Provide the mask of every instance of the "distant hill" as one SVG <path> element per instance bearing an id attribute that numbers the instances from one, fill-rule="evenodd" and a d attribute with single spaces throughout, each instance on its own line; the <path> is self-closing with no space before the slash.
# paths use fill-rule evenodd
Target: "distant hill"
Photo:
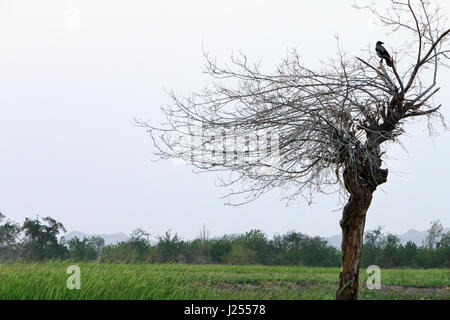
<path id="1" fill-rule="evenodd" d="M 331 237 L 326 238 L 326 241 L 327 239 L 329 245 L 337 248 L 341 248 L 341 242 L 342 236 L 340 235 L 336 235 Z"/>
<path id="2" fill-rule="evenodd" d="M 414 242 L 417 246 L 421 246 L 423 241 L 426 237 L 427 233 L 427 231 L 419 231 L 412 229 L 403 234 L 404 235 L 397 235 L 400 239 L 401 244 L 404 245 L 409 241 L 410 241 Z M 332 247 L 340 248 L 341 244 L 341 235 L 338 235 L 330 237 L 325 239 L 327 240 L 329 245 L 334 246 Z M 450 228 L 443 228 L 443 233 L 449 232 Z"/>
<path id="3" fill-rule="evenodd" d="M 95 236 L 99 236 L 105 240 L 105 245 L 116 244 L 116 243 L 129 240 L 130 238 L 129 236 L 123 233 L 107 234 L 88 234 L 76 231 L 72 231 L 64 235 L 65 240 L 70 240 L 76 237 L 80 238 L 78 239 L 89 238 Z"/>

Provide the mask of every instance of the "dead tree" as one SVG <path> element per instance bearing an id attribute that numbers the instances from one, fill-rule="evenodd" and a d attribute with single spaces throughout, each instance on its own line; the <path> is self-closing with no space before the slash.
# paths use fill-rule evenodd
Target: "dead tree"
<path id="1" fill-rule="evenodd" d="M 432 99 L 439 90 L 437 86 L 438 70 L 449 62 L 449 30 L 442 25 L 444 21 L 435 3 L 423 0 L 389 0 L 385 11 L 372 4 L 357 7 L 371 12 L 383 26 L 406 40 L 403 45 L 391 43 L 390 47 L 399 49 L 393 54 L 393 68 L 381 65 L 373 47 L 362 57 L 350 56 L 338 47 L 338 57 L 325 63 L 318 71 L 305 66 L 296 50 L 287 56 L 272 73 L 262 72 L 259 64 L 250 64 L 245 55 L 232 56 L 232 67 L 222 67 L 206 53 L 206 71 L 213 79 L 212 85 L 188 97 L 180 97 L 171 93 L 173 104 L 163 109 L 167 122 L 157 127 L 149 123 L 140 122 L 150 133 L 157 150 L 158 159 L 181 158 L 202 171 L 226 171 L 230 173 L 229 180 L 221 180 L 224 186 L 242 186 L 239 190 L 232 190 L 228 196 L 246 196 L 240 203 L 252 201 L 272 188 L 282 188 L 285 198 L 289 201 L 302 196 L 309 200 L 315 192 L 329 193 L 341 190 L 349 197 L 341 218 L 343 263 L 336 299 L 357 299 L 361 252 L 366 215 L 376 188 L 387 181 L 388 170 L 382 167 L 385 142 L 397 142 L 410 118 L 425 117 L 430 121 L 436 117 L 443 119 Z"/>

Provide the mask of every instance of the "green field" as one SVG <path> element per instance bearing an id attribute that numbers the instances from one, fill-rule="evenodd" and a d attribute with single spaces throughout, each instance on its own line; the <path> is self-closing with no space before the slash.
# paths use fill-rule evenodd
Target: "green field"
<path id="1" fill-rule="evenodd" d="M 0 264 L 0 299 L 195 299 L 280 299 L 284 300 L 301 299 L 333 299 L 338 281 L 339 269 L 333 268 L 242 266 L 206 265 L 197 265 L 117 264 L 76 263 L 64 262 Z M 361 270 L 361 280 L 360 299 L 450 299 L 450 269 L 412 270 L 381 270 L 382 290 L 367 290 L 365 283 L 368 275 L 365 270 Z M 65 284 L 70 275 L 65 272 L 71 264 L 79 265 L 81 272 L 81 290 L 69 290 Z"/>

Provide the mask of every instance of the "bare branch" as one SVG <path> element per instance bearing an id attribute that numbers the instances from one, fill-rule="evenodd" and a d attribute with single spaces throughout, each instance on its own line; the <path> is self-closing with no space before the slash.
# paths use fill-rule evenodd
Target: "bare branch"
<path id="1" fill-rule="evenodd" d="M 179 159 L 191 164 L 199 171 L 230 172 L 229 182 L 222 185 L 229 187 L 240 185 L 243 189 L 230 191 L 229 196 L 245 195 L 244 203 L 251 201 L 271 189 L 278 188 L 289 191 L 284 198 L 291 200 L 301 196 L 308 198 L 315 192 L 326 193 L 345 190 L 355 192 L 355 186 L 364 190 L 373 190 L 387 180 L 387 170 L 382 168 L 383 142 L 396 140 L 403 133 L 406 120 L 413 117 L 439 115 L 439 107 L 432 106 L 432 99 L 440 90 L 436 89 L 438 68 L 448 63 L 449 52 L 448 48 L 450 29 L 443 29 L 438 9 L 430 2 L 422 0 L 389 0 L 390 7 L 383 11 L 372 2 L 357 7 L 371 12 L 386 28 L 409 35 L 404 47 L 397 50 L 392 68 L 379 65 L 375 52 L 369 52 L 363 57 L 354 57 L 343 51 L 338 41 L 337 57 L 324 64 L 318 72 L 307 67 L 295 50 L 282 60 L 272 73 L 263 73 L 258 63 L 252 64 L 244 54 L 232 55 L 230 67 L 218 65 L 217 60 L 205 52 L 205 71 L 213 81 L 209 86 L 184 98 L 170 91 L 171 104 L 163 109 L 167 121 L 160 128 L 143 122 L 137 123 L 147 129 L 153 139 L 157 156 L 163 159 Z M 353 183 L 338 184 L 343 172 L 357 180 Z M 428 67 L 433 67 L 433 75 L 426 81 Z"/>

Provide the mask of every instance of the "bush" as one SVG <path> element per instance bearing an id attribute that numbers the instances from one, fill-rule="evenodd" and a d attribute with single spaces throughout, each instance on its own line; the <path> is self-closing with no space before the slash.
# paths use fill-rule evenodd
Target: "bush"
<path id="1" fill-rule="evenodd" d="M 89 261 L 94 260 L 98 257 L 100 253 L 96 246 L 96 238 L 85 238 L 81 240 L 77 237 L 76 237 L 68 241 L 67 240 L 67 244 L 69 249 L 69 254 L 71 259 L 83 261 Z M 104 239 L 100 238 L 102 243 L 104 244 Z"/>
<path id="2" fill-rule="evenodd" d="M 161 263 L 170 263 L 179 262 L 181 263 L 186 262 L 185 250 L 185 244 L 176 233 L 173 237 L 169 229 L 163 236 L 158 236 L 157 250 Z"/>
<path id="3" fill-rule="evenodd" d="M 229 254 L 230 254 L 232 247 L 231 241 L 230 241 L 225 237 L 221 238 L 223 239 L 213 240 L 209 242 L 210 250 L 209 249 L 210 256 L 212 261 L 218 263 L 226 263 L 226 259 Z"/>

